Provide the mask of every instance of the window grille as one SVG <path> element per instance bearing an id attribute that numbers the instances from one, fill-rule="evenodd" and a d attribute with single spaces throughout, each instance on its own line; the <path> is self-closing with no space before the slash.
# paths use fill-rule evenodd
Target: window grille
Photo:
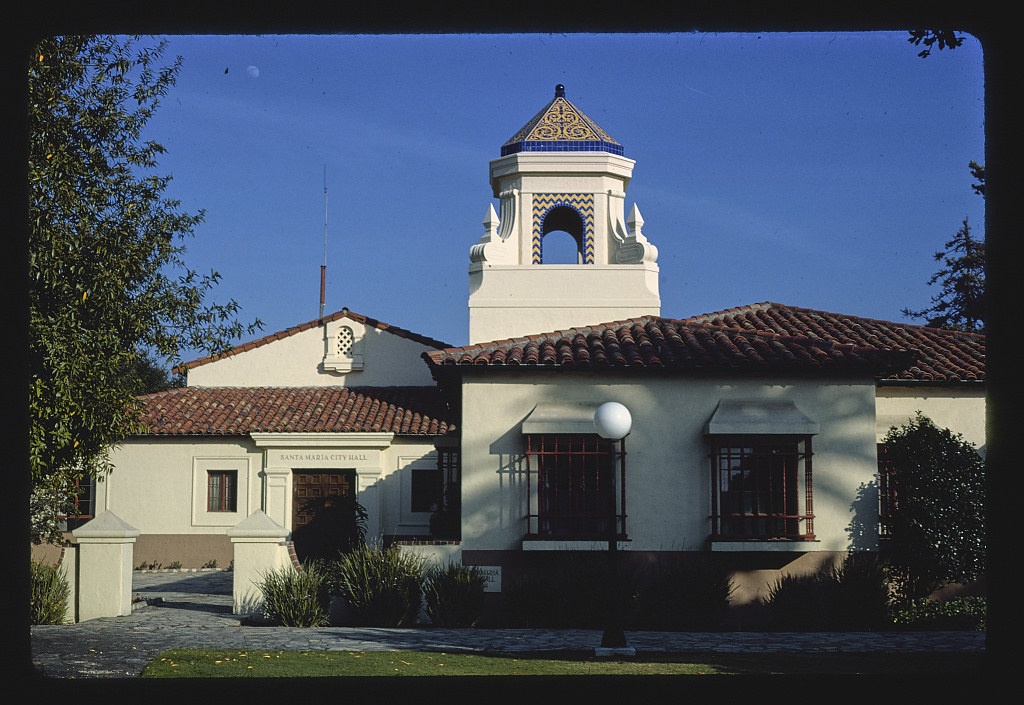
<path id="1" fill-rule="evenodd" d="M 211 470 L 208 474 L 208 482 L 207 511 L 214 512 L 236 512 L 237 471 Z"/>
<path id="2" fill-rule="evenodd" d="M 337 351 L 340 356 L 347 357 L 352 357 L 355 337 L 351 328 L 347 326 L 340 327 L 337 339 Z"/>
<path id="3" fill-rule="evenodd" d="M 528 535 L 547 539 L 604 540 L 608 539 L 609 503 L 616 501 L 616 528 L 619 538 L 625 538 L 625 481 L 624 464 L 618 464 L 619 453 L 614 446 L 595 434 L 527 434 L 527 473 L 529 488 Z M 620 475 L 617 492 L 614 474 L 618 468 Z"/>
<path id="4" fill-rule="evenodd" d="M 765 436 L 713 437 L 711 459 L 712 481 L 712 540 L 813 540 L 813 506 L 810 437 L 779 437 Z"/>

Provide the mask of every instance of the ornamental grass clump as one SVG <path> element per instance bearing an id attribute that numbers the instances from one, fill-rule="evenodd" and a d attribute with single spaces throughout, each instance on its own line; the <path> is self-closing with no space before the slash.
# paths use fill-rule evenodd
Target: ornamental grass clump
<path id="1" fill-rule="evenodd" d="M 486 578 L 476 566 L 467 566 L 449 561 L 446 565 L 433 566 L 426 574 L 423 585 L 426 612 L 433 625 L 440 627 L 474 627 L 479 620 L 483 607 Z"/>
<path id="2" fill-rule="evenodd" d="M 422 604 L 422 586 L 425 560 L 396 546 L 385 548 L 363 545 L 342 555 L 340 559 L 330 564 L 329 592 L 342 598 L 353 626 L 400 627 L 416 623 Z"/>
<path id="3" fill-rule="evenodd" d="M 30 581 L 30 619 L 32 625 L 58 625 L 67 623 L 66 614 L 70 597 L 70 587 L 62 571 L 56 566 L 33 560 L 31 564 Z"/>
<path id="4" fill-rule="evenodd" d="M 308 564 L 300 572 L 289 567 L 270 571 L 264 574 L 258 586 L 263 596 L 263 616 L 268 623 L 280 626 L 295 627 L 317 627 L 327 625 L 328 615 L 326 607 L 325 574 L 314 566 Z"/>
<path id="5" fill-rule="evenodd" d="M 890 600 L 886 565 L 873 553 L 850 553 L 840 564 L 827 566 L 811 574 L 785 575 L 770 587 L 768 594 L 764 602 L 772 629 L 787 631 L 870 631 L 888 628 Z"/>

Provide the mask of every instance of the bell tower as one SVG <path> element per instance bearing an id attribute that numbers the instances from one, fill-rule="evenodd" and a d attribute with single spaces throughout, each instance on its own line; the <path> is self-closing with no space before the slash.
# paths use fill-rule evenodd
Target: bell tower
<path id="1" fill-rule="evenodd" d="M 657 250 L 642 233 L 643 220 L 635 204 L 625 218 L 625 194 L 635 162 L 623 156 L 623 147 L 567 99 L 563 85 L 557 85 L 554 98 L 501 148 L 501 157 L 490 162 L 490 180 L 494 197 L 500 201 L 498 213 L 491 204 L 483 221 L 484 235 L 470 248 L 469 343 L 473 344 L 647 315 L 660 315 Z M 569 243 L 569 254 L 552 261 L 552 237 Z"/>

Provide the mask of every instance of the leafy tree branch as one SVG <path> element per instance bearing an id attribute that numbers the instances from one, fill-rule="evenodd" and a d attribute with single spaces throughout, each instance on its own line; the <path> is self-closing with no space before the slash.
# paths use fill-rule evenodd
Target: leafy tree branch
<path id="1" fill-rule="evenodd" d="M 174 361 L 185 347 L 217 352 L 230 348 L 232 341 L 263 327 L 258 319 L 249 324 L 240 323 L 238 302 L 212 303 L 207 299 L 220 278 L 216 271 L 202 276 L 185 265 L 185 241 L 203 221 L 203 213 L 186 213 L 167 192 L 172 178 L 155 172 L 165 148 L 155 141 L 142 139 L 143 129 L 177 79 L 182 59 L 164 62 L 165 42 L 108 36 L 62 36 L 45 39 L 36 46 L 28 64 L 28 200 L 29 226 L 30 462 L 33 485 L 72 497 L 75 480 L 106 470 L 108 448 L 140 430 L 137 395 L 146 389 L 139 368 L 140 357 Z"/>

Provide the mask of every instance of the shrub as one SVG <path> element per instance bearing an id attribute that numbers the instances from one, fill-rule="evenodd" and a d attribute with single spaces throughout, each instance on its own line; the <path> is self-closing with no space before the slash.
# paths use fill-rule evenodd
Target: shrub
<path id="1" fill-rule="evenodd" d="M 353 494 L 339 496 L 315 497 L 304 502 L 301 509 L 313 516 L 307 524 L 294 529 L 293 536 L 294 547 L 298 558 L 304 564 L 310 561 L 335 561 L 338 556 L 364 544 L 367 530 L 368 513 Z"/>
<path id="2" fill-rule="evenodd" d="M 363 544 L 355 548 L 329 564 L 328 592 L 344 599 L 354 626 L 398 627 L 413 624 L 417 619 L 422 603 L 422 587 L 424 559 L 394 546 L 384 549 Z"/>
<path id="3" fill-rule="evenodd" d="M 831 568 L 827 573 L 835 585 L 834 603 L 830 606 L 828 624 L 830 629 L 841 631 L 870 631 L 887 628 L 890 623 L 890 591 L 888 567 L 875 552 L 856 552 L 848 554 L 840 564 Z"/>
<path id="4" fill-rule="evenodd" d="M 972 630 L 985 631 L 987 624 L 987 601 L 985 597 L 972 596 L 943 601 L 923 599 L 916 600 L 893 611 L 892 618 L 893 624 L 906 629 L 921 630 Z"/>
<path id="5" fill-rule="evenodd" d="M 67 621 L 65 617 L 70 597 L 70 587 L 62 572 L 58 567 L 39 561 L 32 560 L 31 564 L 30 581 L 30 619 L 32 625 L 45 625 L 65 624 Z"/>
<path id="6" fill-rule="evenodd" d="M 885 566 L 874 553 L 850 553 L 839 565 L 825 567 L 815 573 L 783 576 L 770 587 L 768 597 L 764 600 L 770 627 L 778 630 L 793 631 L 857 631 L 882 629 L 889 625 L 889 593 Z"/>
<path id="7" fill-rule="evenodd" d="M 835 589 L 832 581 L 825 579 L 822 573 L 785 575 L 770 586 L 768 595 L 763 602 L 766 609 L 769 628 L 786 631 L 813 631 L 826 629 L 829 606 Z"/>
<path id="8" fill-rule="evenodd" d="M 433 567 L 426 574 L 423 584 L 426 612 L 435 626 L 444 627 L 470 627 L 475 626 L 482 612 L 486 579 L 477 567 L 450 562 L 446 565 Z"/>
<path id="9" fill-rule="evenodd" d="M 636 612 L 633 623 L 635 628 L 671 631 L 714 631 L 721 628 L 729 612 L 730 605 L 729 601 L 733 588 L 730 571 L 703 557 L 688 556 L 662 560 L 657 563 L 638 593 Z"/>
<path id="10" fill-rule="evenodd" d="M 326 606 L 325 575 L 313 565 L 309 565 L 299 572 L 289 567 L 271 571 L 264 574 L 258 586 L 262 594 L 264 616 L 267 621 L 275 625 L 293 627 L 312 627 L 323 626 L 328 622 Z"/>
<path id="11" fill-rule="evenodd" d="M 901 569 L 902 581 L 893 584 L 899 589 L 901 599 L 908 601 L 919 599 L 948 583 L 969 583 L 983 575 L 986 556 L 985 521 L 985 462 L 973 445 L 948 429 L 941 429 L 919 412 L 915 419 L 900 428 L 892 428 L 883 440 L 885 456 L 896 498 L 892 512 L 891 536 L 883 547 L 883 553 L 889 562 Z"/>

